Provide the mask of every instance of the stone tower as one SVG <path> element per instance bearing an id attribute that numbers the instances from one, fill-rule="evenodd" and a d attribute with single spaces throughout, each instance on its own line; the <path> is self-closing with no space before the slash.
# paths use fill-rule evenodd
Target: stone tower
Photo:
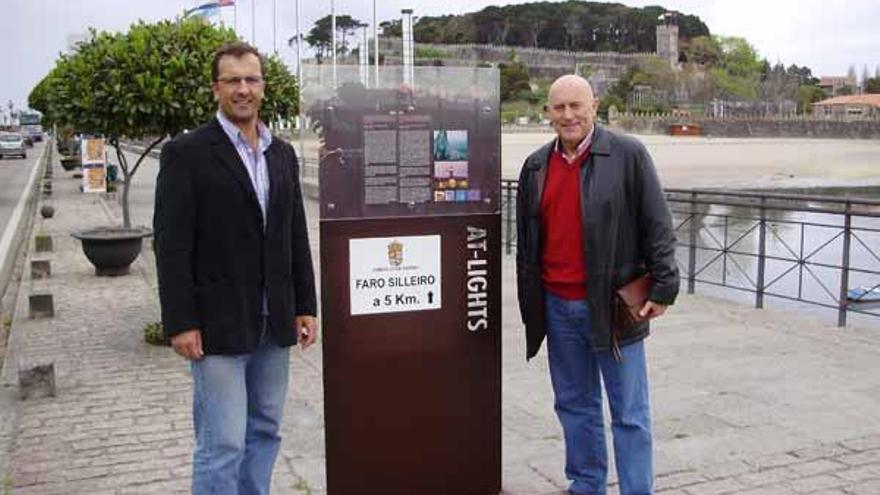
<path id="1" fill-rule="evenodd" d="M 656 54 L 658 58 L 668 61 L 673 67 L 677 65 L 679 54 L 678 40 L 679 36 L 679 28 L 677 24 L 677 16 L 672 13 L 666 13 L 659 17 L 660 22 L 657 26 L 656 31 Z"/>

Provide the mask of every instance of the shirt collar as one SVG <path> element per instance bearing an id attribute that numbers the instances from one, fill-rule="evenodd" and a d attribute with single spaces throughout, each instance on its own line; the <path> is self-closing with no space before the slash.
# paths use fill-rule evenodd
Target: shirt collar
<path id="1" fill-rule="evenodd" d="M 222 113 L 219 109 L 216 113 L 216 117 L 224 131 L 232 142 L 236 144 L 240 142 L 247 143 L 239 128 L 234 124 Z M 260 152 L 265 152 L 273 140 L 271 133 L 268 129 L 259 119 L 257 122 L 257 129 L 259 137 Z"/>
<path id="2" fill-rule="evenodd" d="M 570 164 L 579 159 L 586 151 L 590 146 L 595 129 L 595 125 L 593 125 L 590 131 L 577 146 L 575 155 L 570 159 L 565 153 L 560 139 L 557 137 L 554 149 Z"/>

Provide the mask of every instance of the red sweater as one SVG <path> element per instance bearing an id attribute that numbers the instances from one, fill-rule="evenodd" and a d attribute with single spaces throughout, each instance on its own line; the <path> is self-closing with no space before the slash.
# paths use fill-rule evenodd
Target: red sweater
<path id="1" fill-rule="evenodd" d="M 580 170 L 589 158 L 589 146 L 582 154 L 569 165 L 559 150 L 554 150 L 551 155 L 540 205 L 543 231 L 542 262 L 542 277 L 546 290 L 555 295 L 564 299 L 583 299 L 587 298 L 586 273 L 582 235 L 581 190 Z"/>

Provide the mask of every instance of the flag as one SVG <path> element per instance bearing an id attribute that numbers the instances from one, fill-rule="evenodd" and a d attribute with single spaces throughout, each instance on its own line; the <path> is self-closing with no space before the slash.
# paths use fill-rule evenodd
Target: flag
<path id="1" fill-rule="evenodd" d="M 221 7 L 234 6 L 235 2 L 235 0 L 218 0 L 217 3 L 219 7 Z"/>
<path id="2" fill-rule="evenodd" d="M 220 5 L 216 2 L 209 2 L 193 8 L 186 11 L 184 16 L 196 15 L 194 16 L 209 17 L 213 17 L 219 15 L 219 9 Z"/>

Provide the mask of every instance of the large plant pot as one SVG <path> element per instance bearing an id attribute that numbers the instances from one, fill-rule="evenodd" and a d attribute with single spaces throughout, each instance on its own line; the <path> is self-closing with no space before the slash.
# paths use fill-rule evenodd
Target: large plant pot
<path id="1" fill-rule="evenodd" d="M 62 167 L 65 171 L 71 171 L 77 168 L 77 167 L 81 167 L 81 158 L 74 156 L 67 157 L 63 157 L 59 160 Z"/>
<path id="2" fill-rule="evenodd" d="M 143 238 L 151 236 L 152 230 L 144 228 L 100 227 L 72 233 L 72 236 L 80 240 L 85 254 L 89 261 L 94 265 L 97 276 L 121 276 L 129 273 L 131 264 L 141 252 Z"/>

